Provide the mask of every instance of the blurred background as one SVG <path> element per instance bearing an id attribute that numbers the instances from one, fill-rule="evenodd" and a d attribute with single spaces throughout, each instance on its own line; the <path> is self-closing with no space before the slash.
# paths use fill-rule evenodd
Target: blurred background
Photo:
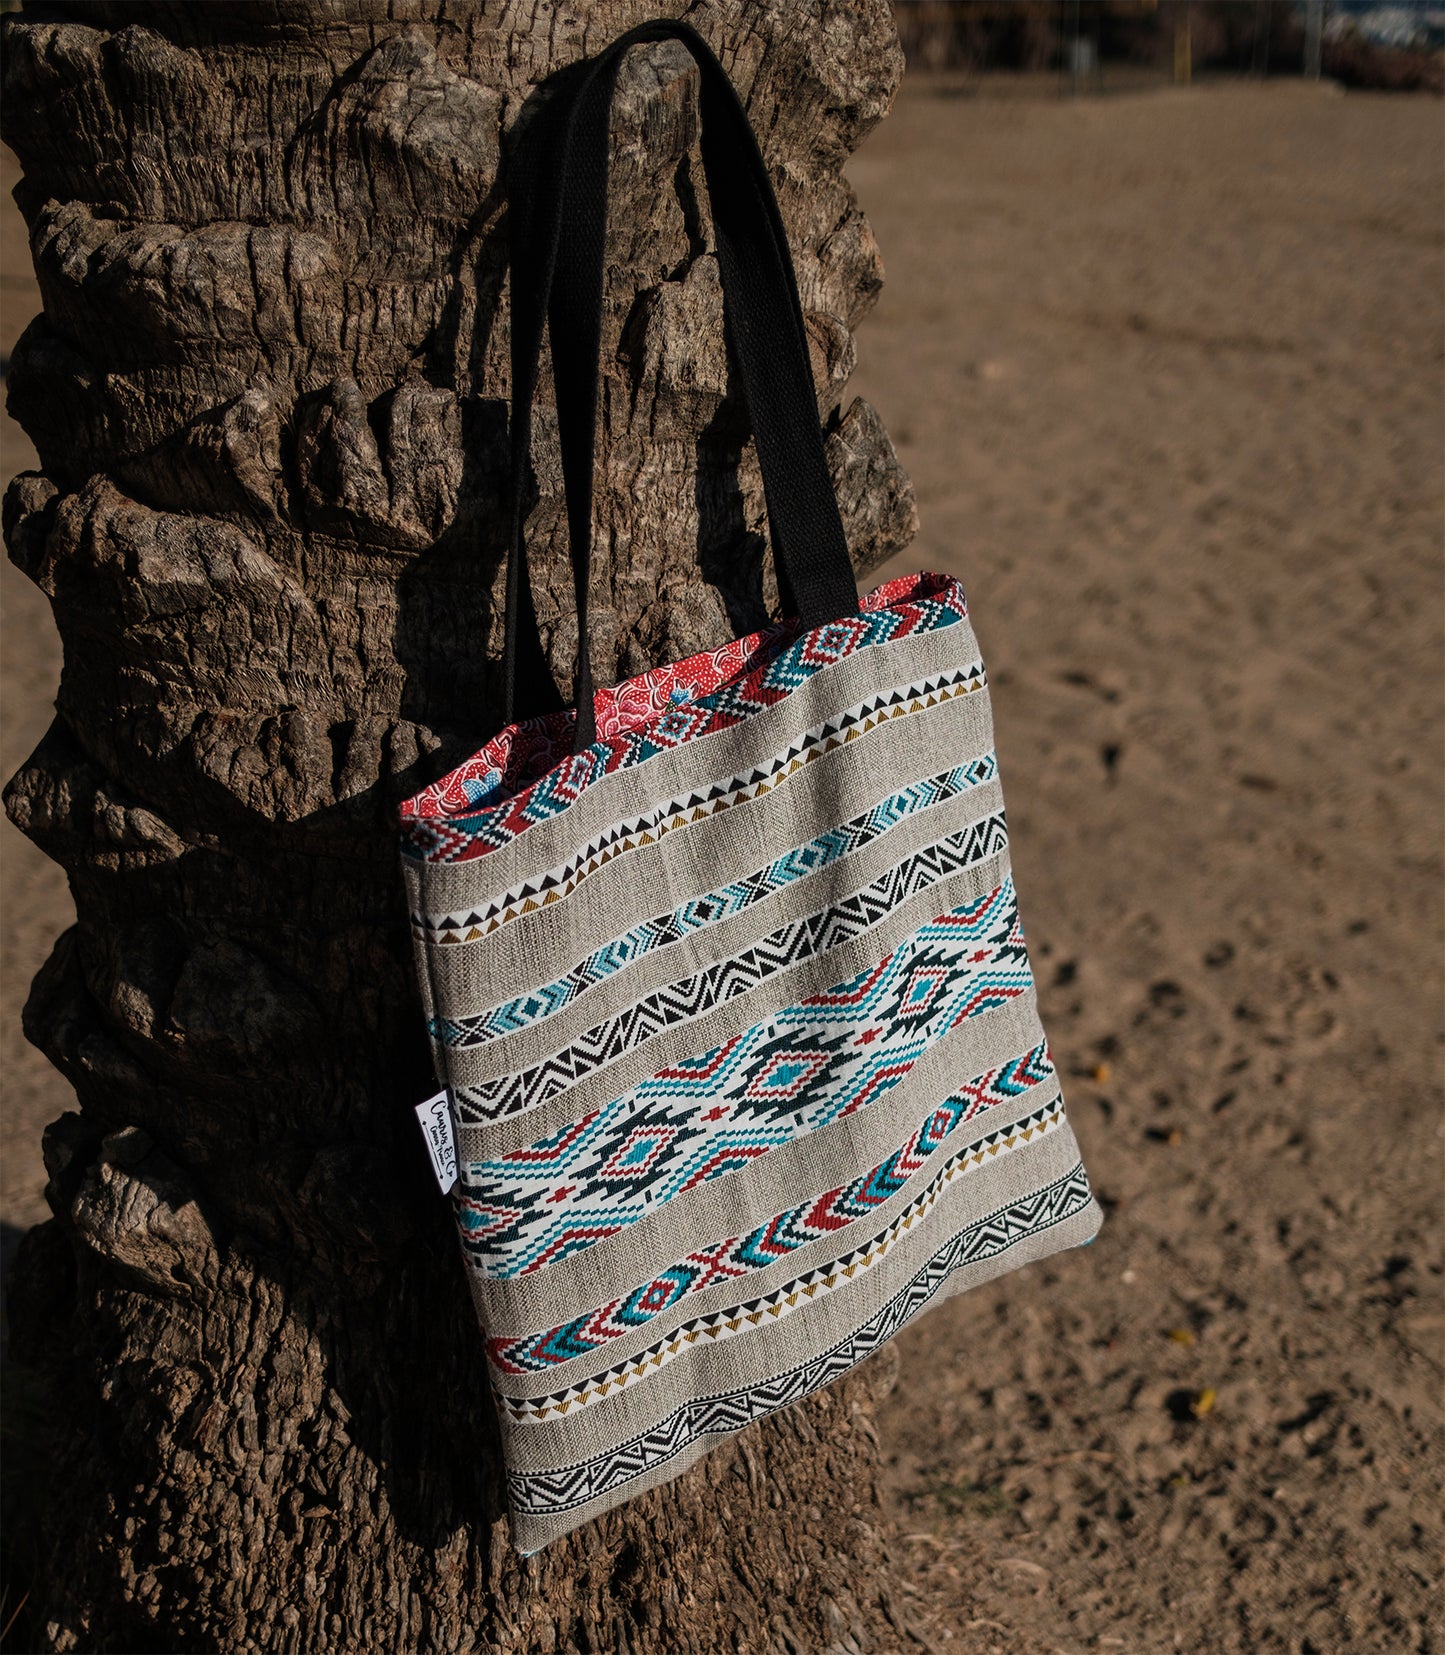
<path id="1" fill-rule="evenodd" d="M 944 1609 L 948 1647 L 964 1651 L 1425 1652 L 1441 1648 L 1441 819 L 1442 517 L 1445 6 L 1251 1 L 925 3 L 895 8 L 909 66 L 895 107 L 848 168 L 888 270 L 879 305 L 861 327 L 853 385 L 880 413 L 918 490 L 920 537 L 875 579 L 926 566 L 962 575 L 991 672 L 1025 923 L 1071 1115 L 1109 1216 L 1098 1243 L 954 1300 L 904 1337 L 903 1376 L 881 1424 L 888 1500 L 898 1520 L 907 1594 Z M 3 1254 L 45 1211 L 39 1134 L 70 1096 L 19 1030 L 27 985 L 71 916 L 64 877 L 10 827 L 0 828 Z M 44 598 L 5 563 L 0 761 L 10 775 L 45 730 L 61 661 Z M 0 355 L 39 308 L 7 151 L 0 155 Z M 9 418 L 0 427 L 5 479 L 35 460 Z M 24 1444 L 23 1391 L 6 1386 L 6 1448 Z"/>
<path id="2" fill-rule="evenodd" d="M 1380 0 L 995 0 L 899 0 L 894 9 L 909 64 L 914 70 L 962 69 L 977 73 L 1061 71 L 1078 90 L 1141 86 L 1163 77 L 1186 83 L 1195 73 L 1326 76 L 1346 86 L 1386 89 L 1442 89 L 1445 8 L 1428 0 L 1384 3 Z"/>

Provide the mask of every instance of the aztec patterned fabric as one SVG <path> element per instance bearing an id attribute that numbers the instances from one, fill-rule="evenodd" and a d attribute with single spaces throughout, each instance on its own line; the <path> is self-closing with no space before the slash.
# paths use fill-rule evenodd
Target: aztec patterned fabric
<path id="1" fill-rule="evenodd" d="M 929 1306 L 1018 1265 L 1090 1239 L 1100 1223 L 1038 1017 L 1011 872 L 984 670 L 957 582 L 925 573 L 879 586 L 853 616 L 806 631 L 788 622 L 597 694 L 597 741 L 574 756 L 572 711 L 516 725 L 403 807 L 403 864 L 434 1055 L 457 1121 L 459 1184 L 453 1201 L 503 1430 L 515 1544 L 525 1553 L 673 1476 L 722 1439 L 843 1374 Z"/>

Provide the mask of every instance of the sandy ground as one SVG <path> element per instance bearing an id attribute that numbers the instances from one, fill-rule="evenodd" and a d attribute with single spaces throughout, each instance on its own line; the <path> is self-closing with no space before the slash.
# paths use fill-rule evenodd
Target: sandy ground
<path id="1" fill-rule="evenodd" d="M 955 1646 L 969 1651 L 1386 1652 L 1441 1648 L 1441 917 L 1442 145 L 1438 102 L 1349 95 L 1297 85 L 1203 87 L 1098 100 L 999 101 L 919 79 L 850 168 L 889 270 L 880 308 L 861 330 L 857 388 L 879 408 L 917 485 L 923 531 L 899 565 L 944 567 L 965 579 L 990 670 L 1024 919 L 1071 1115 L 1109 1216 L 1097 1243 L 950 1302 L 904 1336 L 903 1377 L 880 1424 L 916 1587 L 947 1597 Z"/>
<path id="2" fill-rule="evenodd" d="M 881 410 L 917 483 L 923 533 L 890 573 L 927 565 L 964 576 L 991 671 L 1024 915 L 1072 1117 L 1109 1215 L 1099 1242 L 950 1302 L 903 1338 L 903 1375 L 880 1425 L 911 1592 L 930 1605 L 949 1651 L 1335 1655 L 1445 1649 L 1441 1620 L 1441 845 L 1441 105 L 1295 86 L 1212 87 L 1085 100 L 977 95 L 955 82 L 914 78 L 850 170 L 889 267 L 882 304 L 862 330 L 856 388 Z M 17 1032 L 26 982 L 69 917 L 64 879 L 8 827 L 3 842 L 3 1223 L 23 1227 L 43 1215 L 38 1133 L 68 1094 Z M 1 750 L 7 775 L 44 730 L 59 660 L 43 601 L 6 565 Z M 7 197 L 2 299 L 6 346 L 31 313 Z M 4 425 L 6 469 L 31 463 L 22 437 Z"/>

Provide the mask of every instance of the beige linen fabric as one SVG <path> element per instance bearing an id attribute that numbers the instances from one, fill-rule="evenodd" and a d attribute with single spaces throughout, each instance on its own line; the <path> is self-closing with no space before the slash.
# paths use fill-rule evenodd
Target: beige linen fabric
<path id="1" fill-rule="evenodd" d="M 439 1072 L 455 1103 L 461 1182 L 455 1200 L 474 1303 L 484 1329 L 507 1462 L 515 1543 L 527 1552 L 683 1470 L 712 1444 L 845 1372 L 931 1305 L 1028 1260 L 1089 1240 L 1100 1222 L 1041 1028 L 1019 924 L 985 676 L 959 592 L 940 577 L 917 577 L 944 596 L 919 602 L 906 635 L 888 614 L 860 619 L 861 645 L 819 665 L 800 639 L 778 663 L 797 683 L 738 721 L 595 776 L 551 815 L 540 809 L 472 857 L 404 860 L 421 983 Z"/>

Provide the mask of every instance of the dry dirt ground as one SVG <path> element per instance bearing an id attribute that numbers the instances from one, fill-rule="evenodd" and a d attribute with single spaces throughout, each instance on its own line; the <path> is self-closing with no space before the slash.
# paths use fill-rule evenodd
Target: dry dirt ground
<path id="1" fill-rule="evenodd" d="M 903 1375 L 880 1426 L 915 1585 L 950 1602 L 954 1648 L 1034 1652 L 1424 1652 L 1442 1648 L 1441 916 L 1442 154 L 1440 104 L 1289 85 L 1204 87 L 1097 100 L 1001 100 L 918 79 L 850 168 L 889 270 L 882 301 L 861 332 L 857 388 L 876 404 L 917 484 L 922 532 L 902 563 L 946 568 L 965 579 L 992 682 L 1023 914 L 1071 1116 L 1109 1215 L 1097 1243 L 950 1302 L 904 1336 Z"/>
<path id="2" fill-rule="evenodd" d="M 1071 1115 L 1109 1215 L 1098 1242 L 949 1302 L 904 1336 L 902 1376 L 880 1425 L 907 1582 L 949 1652 L 1307 1655 L 1445 1650 L 1441 1618 L 1442 1338 L 1441 882 L 1442 154 L 1440 104 L 1290 85 L 1201 87 L 1096 99 L 996 95 L 947 80 L 913 78 L 850 170 L 884 252 L 889 284 L 861 334 L 857 386 L 881 411 L 918 486 L 922 535 L 897 567 L 944 567 L 965 577 L 991 671 L 1024 915 Z M 3 1222 L 22 1227 L 42 1216 L 39 1128 L 66 1103 L 65 1089 L 17 1033 L 25 984 L 68 917 L 64 880 L 10 829 L 3 829 Z M 11 771 L 43 729 L 59 660 L 42 600 L 5 567 L 3 763 Z M 2 324 L 6 347 L 34 308 L 7 202 Z M 29 463 L 22 437 L 5 426 L 6 467 Z"/>

